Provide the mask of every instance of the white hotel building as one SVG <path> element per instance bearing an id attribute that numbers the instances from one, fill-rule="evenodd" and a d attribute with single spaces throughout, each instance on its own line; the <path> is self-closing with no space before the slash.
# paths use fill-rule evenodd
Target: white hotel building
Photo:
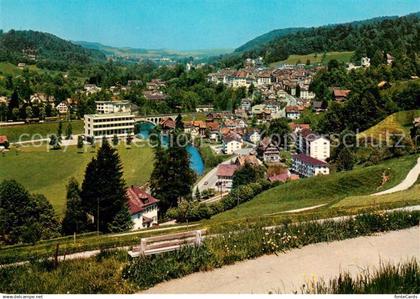
<path id="1" fill-rule="evenodd" d="M 115 135 L 119 137 L 123 137 L 127 136 L 134 135 L 134 131 L 135 123 L 134 115 L 130 113 L 112 113 L 108 114 L 92 114 L 84 116 L 84 121 L 85 137 L 93 137 L 97 139 L 102 137 L 111 138 Z"/>

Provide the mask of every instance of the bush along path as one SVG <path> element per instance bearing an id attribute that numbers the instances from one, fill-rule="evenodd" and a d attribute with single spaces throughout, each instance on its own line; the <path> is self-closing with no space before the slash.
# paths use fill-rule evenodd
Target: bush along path
<path id="1" fill-rule="evenodd" d="M 161 282 L 180 277 L 199 271 L 205 271 L 244 260 L 301 247 L 309 244 L 341 240 L 374 234 L 380 232 L 403 229 L 415 226 L 420 222 L 420 212 L 416 211 L 409 212 L 397 211 L 398 212 L 365 214 L 339 221 L 330 220 L 290 224 L 272 228 L 268 230 L 262 227 L 254 226 L 244 228 L 240 234 L 230 233 L 221 234 L 205 240 L 202 247 L 185 247 L 178 251 L 165 253 L 154 256 L 149 256 L 133 259 L 126 267 L 123 272 L 123 277 L 141 289 L 147 289 Z"/>

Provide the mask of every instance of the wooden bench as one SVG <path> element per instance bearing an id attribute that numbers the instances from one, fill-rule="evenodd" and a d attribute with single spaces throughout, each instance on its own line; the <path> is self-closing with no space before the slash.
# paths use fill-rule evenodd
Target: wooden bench
<path id="1" fill-rule="evenodd" d="M 200 246 L 207 230 L 196 230 L 194 231 L 184 232 L 166 235 L 144 238 L 141 239 L 140 245 L 133 246 L 132 250 L 128 252 L 131 257 L 137 257 L 143 255 L 151 255 L 171 251 L 177 250 L 183 246 L 193 246 L 191 245 Z"/>

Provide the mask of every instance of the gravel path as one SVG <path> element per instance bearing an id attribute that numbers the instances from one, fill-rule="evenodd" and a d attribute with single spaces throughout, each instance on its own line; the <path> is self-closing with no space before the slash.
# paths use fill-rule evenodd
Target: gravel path
<path id="1" fill-rule="evenodd" d="M 327 279 L 337 276 L 340 271 L 348 271 L 353 275 L 359 273 L 368 267 L 372 269 L 378 267 L 381 262 L 389 262 L 396 263 L 414 258 L 420 259 L 420 226 L 410 229 L 395 231 L 367 237 L 362 237 L 335 242 L 314 244 L 276 255 L 269 255 L 217 269 L 213 271 L 196 273 L 183 278 L 162 283 L 144 292 L 145 293 L 175 294 L 182 293 L 228 293 L 232 294 L 245 293 L 289 293 L 300 290 L 301 286 L 309 281 L 322 278 Z"/>
<path id="2" fill-rule="evenodd" d="M 409 172 L 406 177 L 401 183 L 394 187 L 390 189 L 380 192 L 372 194 L 372 196 L 376 196 L 381 195 L 392 193 L 406 190 L 415 184 L 420 174 L 420 158 L 418 158 L 417 163 Z"/>

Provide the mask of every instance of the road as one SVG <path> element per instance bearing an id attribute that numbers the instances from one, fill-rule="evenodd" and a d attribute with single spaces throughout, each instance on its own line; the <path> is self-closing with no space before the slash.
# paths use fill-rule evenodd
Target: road
<path id="1" fill-rule="evenodd" d="M 200 192 L 201 192 L 207 189 L 214 189 L 218 190 L 217 185 L 216 187 L 217 179 L 217 170 L 218 166 L 216 166 L 216 167 L 209 171 L 193 188 L 193 195 L 198 186 L 198 188 Z M 221 163 L 222 164 L 228 164 L 236 158 L 236 156 L 235 156 Z"/>
<path id="2" fill-rule="evenodd" d="M 406 190 L 415 184 L 420 174 L 420 156 L 417 161 L 417 163 L 409 172 L 406 177 L 401 183 L 394 187 L 390 189 L 380 192 L 372 194 L 372 196 L 376 196 L 381 195 L 388 194 L 392 193 Z"/>
<path id="3" fill-rule="evenodd" d="M 355 275 L 368 268 L 370 269 L 377 268 L 381 262 L 389 262 L 396 263 L 414 258 L 420 259 L 420 226 L 410 229 L 389 232 L 373 236 L 363 237 L 328 243 L 320 243 L 307 246 L 276 255 L 269 255 L 227 266 L 208 272 L 200 272 L 178 279 L 165 282 L 145 291 L 144 293 L 167 294 L 201 293 L 214 294 L 226 293 L 233 294 L 246 293 L 250 294 L 257 293 L 291 293 L 295 291 L 300 291 L 302 285 L 314 280 L 322 278 L 326 280 L 335 277 L 341 272 L 345 271 Z"/>

